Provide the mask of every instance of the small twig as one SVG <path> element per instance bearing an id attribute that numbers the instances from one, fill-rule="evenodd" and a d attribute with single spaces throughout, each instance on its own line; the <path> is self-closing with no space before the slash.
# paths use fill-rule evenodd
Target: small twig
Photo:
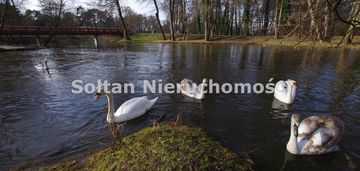
<path id="1" fill-rule="evenodd" d="M 308 33 L 305 37 L 293 46 L 294 47 L 295 47 L 303 42 L 309 37 L 311 33 Z"/>
<path id="2" fill-rule="evenodd" d="M 176 119 L 175 124 L 178 125 L 180 120 L 180 114 L 178 114 Z"/>
<path id="3" fill-rule="evenodd" d="M 313 40 L 312 50 L 313 50 L 318 38 L 318 35 L 317 38 Z"/>
<path id="4" fill-rule="evenodd" d="M 346 35 L 345 33 L 340 41 L 335 47 L 338 48 L 342 43 L 345 38 L 352 30 L 348 30 L 346 33 Z"/>
<path id="5" fill-rule="evenodd" d="M 259 148 L 258 146 L 256 147 L 255 148 L 251 150 L 246 152 L 246 153 L 250 154 L 248 153 L 252 153 L 260 149 Z"/>

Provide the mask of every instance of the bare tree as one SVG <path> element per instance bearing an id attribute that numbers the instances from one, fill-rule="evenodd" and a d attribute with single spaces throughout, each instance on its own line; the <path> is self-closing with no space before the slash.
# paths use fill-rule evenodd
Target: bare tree
<path id="1" fill-rule="evenodd" d="M 183 36 L 183 40 L 185 40 L 187 35 L 187 20 L 186 5 L 186 0 L 181 0 L 180 3 L 181 12 L 181 16 L 182 28 L 181 28 Z"/>
<path id="2" fill-rule="evenodd" d="M 55 22 L 52 23 L 53 27 L 52 26 L 50 34 L 49 36 L 44 43 L 43 46 L 47 46 L 53 36 L 55 31 L 58 27 L 61 19 L 61 15 L 62 15 L 65 4 L 65 1 L 63 0 L 40 0 L 40 4 L 43 9 L 44 12 L 50 14 L 50 16 L 56 15 L 55 18 L 51 19 Z"/>
<path id="3" fill-rule="evenodd" d="M 156 11 L 155 15 L 160 29 L 163 39 L 164 40 L 166 40 L 165 34 L 163 30 L 159 16 L 159 10 L 156 0 L 153 0 L 153 1 Z"/>
<path id="4" fill-rule="evenodd" d="M 210 11 L 211 7 L 210 0 L 203 0 L 204 6 L 205 16 L 204 14 L 205 19 L 204 17 L 205 22 L 204 27 L 205 31 L 204 29 L 205 35 L 205 41 L 209 41 L 210 39 L 210 27 L 211 29 L 210 22 L 210 13 L 211 15 Z"/>
<path id="5" fill-rule="evenodd" d="M 174 0 L 169 0 L 169 9 L 170 25 L 170 36 L 172 41 L 175 41 L 175 37 L 174 24 L 174 19 L 175 21 L 174 14 Z"/>
<path id="6" fill-rule="evenodd" d="M 281 15 L 280 12 L 281 14 L 280 10 L 281 12 L 280 8 L 282 8 L 278 5 L 280 5 L 279 1 L 282 3 L 284 1 L 282 0 L 276 0 L 275 13 L 275 29 L 274 27 L 275 31 L 274 36 L 275 39 L 279 39 L 279 30 L 280 26 L 279 26 L 281 22 L 279 20 L 281 19 Z"/>
<path id="7" fill-rule="evenodd" d="M 251 5 L 250 7 L 251 0 L 245 0 L 244 9 L 244 13 L 243 17 L 244 16 L 243 20 L 244 24 L 244 34 L 248 36 L 250 35 L 250 9 Z"/>
<path id="8" fill-rule="evenodd" d="M 193 14 L 194 17 L 193 17 L 195 21 L 193 22 L 195 22 L 195 26 L 196 32 L 197 34 L 201 33 L 201 22 L 200 13 L 199 0 L 194 0 L 193 4 L 194 8 L 194 14 L 193 12 L 194 16 Z"/>
<path id="9" fill-rule="evenodd" d="M 328 42 L 332 41 L 331 40 L 332 34 L 331 30 L 332 32 L 331 26 L 333 22 L 334 18 L 333 6 L 334 6 L 332 2 L 328 1 L 326 1 L 325 11 L 323 12 L 325 12 L 324 23 L 324 40 Z"/>
<path id="10" fill-rule="evenodd" d="M 354 2 L 353 1 L 352 8 L 350 14 L 348 18 L 348 21 L 352 23 L 349 27 L 345 35 L 345 41 L 347 44 L 351 44 L 353 39 L 354 34 L 354 30 L 355 28 L 360 26 L 360 2 L 358 1 Z M 357 21 L 357 25 L 356 23 Z"/>
<path id="11" fill-rule="evenodd" d="M 123 32 L 123 40 L 131 40 L 127 33 L 128 32 L 126 24 L 124 18 L 122 14 L 122 12 L 119 0 L 114 0 L 114 2 L 116 6 L 117 12 L 118 10 L 119 17 L 123 26 L 124 31 Z"/>
<path id="12" fill-rule="evenodd" d="M 270 0 L 263 0 L 264 12 L 264 23 L 262 28 L 263 34 L 264 35 L 266 35 L 268 30 L 269 20 L 270 4 Z"/>

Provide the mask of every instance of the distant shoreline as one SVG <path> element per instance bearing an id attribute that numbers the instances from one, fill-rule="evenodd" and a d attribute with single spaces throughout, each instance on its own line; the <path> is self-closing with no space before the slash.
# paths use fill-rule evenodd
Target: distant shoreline
<path id="1" fill-rule="evenodd" d="M 297 47 L 310 47 L 331 48 L 335 48 L 341 40 L 343 36 L 335 36 L 330 43 L 324 42 L 315 42 L 311 40 L 304 40 L 300 41 L 293 37 L 279 39 L 277 40 L 272 37 L 274 36 L 229 36 L 225 35 L 221 36 L 214 36 L 213 40 L 207 41 L 204 40 L 203 35 L 193 34 L 187 35 L 187 40 L 182 40 L 182 35 L 178 35 L 176 41 L 166 40 L 162 40 L 160 33 L 136 33 L 130 36 L 133 41 L 125 41 L 125 42 L 156 43 L 176 43 L 199 44 L 247 44 L 270 45 L 278 46 Z M 337 47 L 342 48 L 353 48 L 360 49 L 360 36 L 355 36 L 353 41 L 357 43 L 347 44 L 341 44 Z M 117 43 L 124 43 L 120 38 L 116 37 L 117 38 L 112 37 L 110 40 Z M 103 38 L 108 41 L 109 41 L 109 38 Z M 167 38 L 170 37 L 166 33 Z"/>
<path id="2" fill-rule="evenodd" d="M 196 44 L 251 44 L 265 46 L 280 46 L 297 48 L 300 47 L 333 48 L 343 48 L 360 49 L 360 36 L 354 36 L 354 43 L 350 44 L 341 44 L 337 47 L 338 44 L 342 38 L 342 36 L 335 36 L 330 43 L 324 42 L 316 42 L 309 40 L 300 41 L 292 37 L 279 39 L 277 40 L 272 37 L 274 36 L 229 36 L 225 35 L 221 36 L 215 36 L 211 41 L 206 41 L 203 39 L 203 35 L 197 34 L 189 34 L 186 40 L 182 40 L 182 35 L 178 35 L 176 41 L 166 40 L 162 40 L 160 33 L 136 33 L 130 36 L 131 40 L 122 41 L 120 36 L 98 36 L 100 47 L 115 47 L 120 44 L 133 43 L 163 43 Z M 39 47 L 34 44 L 4 44 L 0 46 L 0 52 L 5 51 L 35 50 L 45 48 L 47 47 Z M 86 39 L 92 38 L 92 36 L 77 36 L 74 38 L 79 39 L 85 38 Z M 73 39 L 73 36 L 69 36 L 69 39 Z M 57 43 L 62 44 L 61 41 Z M 62 37 L 61 35 L 56 37 Z M 167 37 L 169 37 L 167 33 Z"/>

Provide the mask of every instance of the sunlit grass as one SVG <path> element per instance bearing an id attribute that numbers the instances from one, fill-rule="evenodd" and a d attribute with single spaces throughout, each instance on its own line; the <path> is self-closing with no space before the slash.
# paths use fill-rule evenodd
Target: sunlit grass
<path id="1" fill-rule="evenodd" d="M 342 38 L 342 36 L 334 36 L 330 43 L 325 42 L 319 43 L 321 42 L 315 42 L 311 40 L 300 40 L 297 38 L 292 37 L 279 39 L 274 39 L 273 36 L 215 36 L 212 40 L 208 41 L 204 41 L 203 35 L 199 34 L 188 34 L 186 40 L 182 40 L 182 35 L 176 35 L 177 41 L 170 41 L 169 38 L 170 37 L 168 33 L 166 35 L 167 40 L 162 39 L 161 33 L 137 33 L 130 35 L 131 39 L 135 42 L 146 42 L 167 43 L 171 42 L 180 43 L 201 43 L 199 44 L 208 43 L 214 43 L 212 44 L 221 43 L 228 43 L 251 44 L 268 45 L 281 46 L 304 47 L 322 47 L 327 48 L 331 47 L 332 48 L 336 47 Z M 355 36 L 352 44 L 342 44 L 338 46 L 340 47 L 360 48 L 360 36 Z"/>
<path id="2" fill-rule="evenodd" d="M 130 36 L 131 40 L 136 41 L 147 42 L 151 41 L 162 40 L 162 36 L 161 33 L 135 33 Z M 166 35 L 167 37 L 167 34 Z"/>

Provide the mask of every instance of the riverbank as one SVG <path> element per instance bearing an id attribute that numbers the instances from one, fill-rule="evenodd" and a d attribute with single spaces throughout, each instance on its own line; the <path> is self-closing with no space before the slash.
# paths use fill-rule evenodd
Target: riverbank
<path id="1" fill-rule="evenodd" d="M 134 134 L 124 138 L 121 142 L 116 143 L 111 147 L 94 153 L 82 158 L 48 166 L 41 167 L 40 170 L 57 170 L 61 171 L 74 170 L 163 170 L 254 170 L 255 166 L 252 160 L 245 154 L 238 155 L 225 148 L 207 136 L 204 131 L 198 128 L 191 128 L 187 126 L 177 125 L 173 123 L 158 125 L 144 129 Z"/>
<path id="2" fill-rule="evenodd" d="M 183 40 L 182 36 L 180 35 L 176 37 L 176 41 L 166 40 L 162 40 L 162 37 L 160 33 L 137 33 L 130 36 L 133 42 L 141 42 L 164 43 L 198 43 L 202 44 L 209 43 L 207 44 L 226 43 L 251 44 L 268 45 L 284 46 L 303 47 L 314 47 L 333 48 L 337 47 L 338 43 L 340 42 L 342 38 L 341 36 L 337 36 L 332 39 L 330 43 L 324 43 L 316 42 L 309 40 L 302 40 L 300 41 L 295 38 L 290 37 L 277 40 L 272 37 L 274 36 L 216 36 L 210 41 L 204 41 L 204 36 L 196 34 L 189 34 L 186 39 L 187 40 Z M 355 36 L 353 40 L 354 44 L 340 44 L 339 47 L 354 48 L 360 48 L 360 36 Z M 113 41 L 120 43 L 122 42 L 117 38 Z M 166 35 L 167 39 L 169 36 L 167 33 Z"/>

